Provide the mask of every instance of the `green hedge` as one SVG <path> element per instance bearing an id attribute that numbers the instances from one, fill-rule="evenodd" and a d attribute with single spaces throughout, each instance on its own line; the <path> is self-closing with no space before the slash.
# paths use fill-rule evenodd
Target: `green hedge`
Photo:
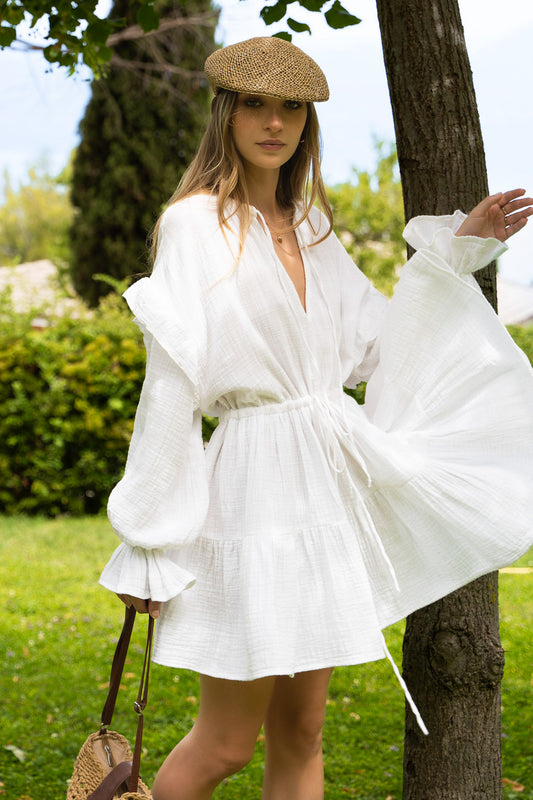
<path id="1" fill-rule="evenodd" d="M 0 416 L 1 434 L 0 457 L 0 511 L 7 514 L 40 512 L 54 516 L 63 513 L 97 512 L 104 504 L 111 487 L 119 480 L 123 469 L 144 371 L 145 358 L 141 335 L 119 298 L 113 297 L 93 314 L 82 319 L 57 318 L 45 330 L 34 330 L 32 324 L 37 312 L 23 315 L 14 314 L 5 298 L 0 306 Z"/>
<path id="2" fill-rule="evenodd" d="M 514 325 L 507 328 L 510 334 L 516 343 L 524 352 L 533 366 L 533 324 L 526 326 L 520 326 Z"/>
<path id="3" fill-rule="evenodd" d="M 44 330 L 33 329 L 32 322 L 39 313 L 15 314 L 7 297 L 0 297 L 0 514 L 37 513 L 50 515 L 96 513 L 104 507 L 109 492 L 122 475 L 145 367 L 145 356 L 141 333 L 133 323 L 125 302 L 112 294 L 89 316 L 78 318 L 58 317 Z M 512 327 L 510 333 L 533 361 L 533 329 Z M 204 439 L 208 439 L 217 420 L 204 417 Z"/>

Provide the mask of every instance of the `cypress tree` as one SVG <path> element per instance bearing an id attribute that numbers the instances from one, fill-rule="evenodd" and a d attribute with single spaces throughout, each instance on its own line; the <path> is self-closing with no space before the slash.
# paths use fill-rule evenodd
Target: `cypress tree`
<path id="1" fill-rule="evenodd" d="M 94 274 L 102 273 L 119 280 L 145 272 L 147 268 L 146 239 L 165 202 L 172 193 L 196 149 L 206 124 L 209 105 L 209 88 L 202 72 L 204 60 L 215 47 L 214 34 L 217 18 L 209 0 L 158 1 L 156 7 L 161 19 L 160 29 L 136 39 L 117 37 L 112 62 L 104 76 L 93 82 L 93 92 L 80 125 L 81 141 L 74 159 L 72 198 L 76 213 L 72 230 L 72 277 L 75 289 L 93 307 L 110 288 L 108 284 L 93 279 Z M 138 4 L 133 0 L 115 0 L 110 17 L 126 18 L 129 25 L 135 25 Z M 179 18 L 191 18 L 191 24 L 180 24 Z M 172 20 L 179 24 L 167 27 L 164 23 Z"/>

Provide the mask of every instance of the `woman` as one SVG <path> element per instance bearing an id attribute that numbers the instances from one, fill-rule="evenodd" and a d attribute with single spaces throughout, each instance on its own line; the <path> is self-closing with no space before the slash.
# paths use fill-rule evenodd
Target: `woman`
<path id="1" fill-rule="evenodd" d="M 153 786 L 154 800 L 205 800 L 222 779 L 249 762 L 262 724 L 267 742 L 263 800 L 316 800 L 323 797 L 322 728 L 328 683 L 334 666 L 359 663 L 388 656 L 381 628 L 524 552 L 530 545 L 531 468 L 533 377 L 530 369 L 469 276 L 504 251 L 503 242 L 525 225 L 533 202 L 520 189 L 486 198 L 469 215 L 411 220 L 405 236 L 418 251 L 404 269 L 394 300 L 389 305 L 356 268 L 335 237 L 319 168 L 319 132 L 313 102 L 328 99 L 327 82 L 319 67 L 297 47 L 277 38 L 257 38 L 217 51 L 206 61 L 206 72 L 215 91 L 210 122 L 198 154 L 157 226 L 154 272 L 125 293 L 146 338 L 147 369 L 125 473 L 109 499 L 109 518 L 121 541 L 100 582 L 138 610 L 159 617 L 154 658 L 160 663 L 201 673 L 201 698 L 197 722 L 164 762 Z M 201 412 L 219 416 L 220 422 L 205 453 L 201 436 Z M 342 391 L 368 379 L 367 404 L 361 408 Z"/>

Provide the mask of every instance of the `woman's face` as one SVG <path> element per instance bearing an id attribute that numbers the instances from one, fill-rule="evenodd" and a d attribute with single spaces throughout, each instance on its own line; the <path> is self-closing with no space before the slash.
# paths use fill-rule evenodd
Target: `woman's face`
<path id="1" fill-rule="evenodd" d="M 232 130 L 235 146 L 246 164 L 265 169 L 278 169 L 292 157 L 300 142 L 307 117 L 307 103 L 286 99 L 280 99 L 262 95 L 239 93 L 232 118 Z"/>

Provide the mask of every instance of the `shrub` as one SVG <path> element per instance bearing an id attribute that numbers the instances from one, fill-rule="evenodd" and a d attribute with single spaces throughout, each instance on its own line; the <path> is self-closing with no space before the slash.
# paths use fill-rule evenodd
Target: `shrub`
<path id="1" fill-rule="evenodd" d="M 132 322 L 129 313 L 121 308 L 123 301 L 113 295 L 96 312 L 81 319 L 57 318 L 44 331 L 31 328 L 34 314 L 14 314 L 5 298 L 0 307 L 0 334 L 3 343 L 0 355 L 0 416 L 2 428 L 0 456 L 0 511 L 7 514 L 36 512 L 50 514 L 96 512 L 101 508 L 111 488 L 121 478 L 144 372 L 145 355 L 140 332 Z"/>
<path id="2" fill-rule="evenodd" d="M 516 343 L 524 352 L 533 366 L 533 323 L 528 326 L 520 326 L 516 325 L 508 326 L 508 331 Z"/>

